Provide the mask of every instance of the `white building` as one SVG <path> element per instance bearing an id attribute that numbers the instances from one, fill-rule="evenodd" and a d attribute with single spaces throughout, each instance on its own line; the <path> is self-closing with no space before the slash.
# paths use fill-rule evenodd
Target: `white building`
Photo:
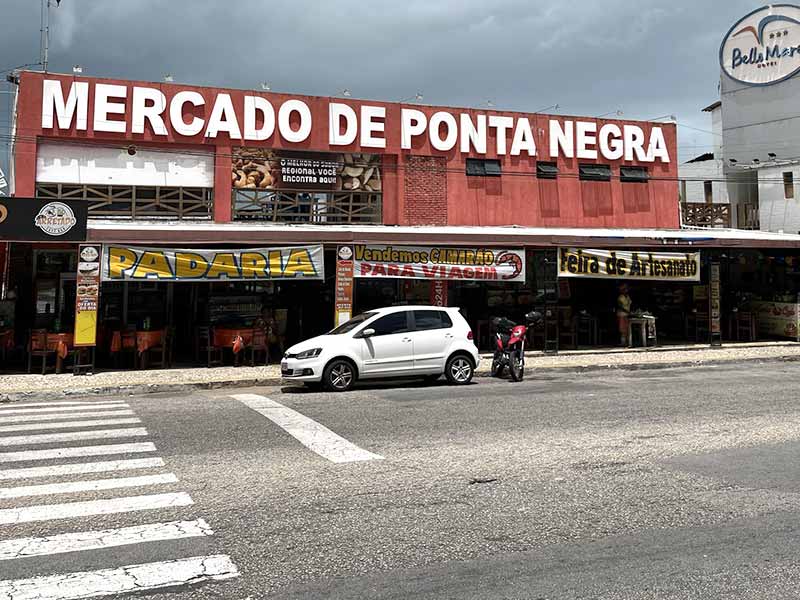
<path id="1" fill-rule="evenodd" d="M 800 110 L 796 101 L 800 94 L 800 6 L 774 5 L 755 10 L 733 25 L 723 40 L 719 54 L 721 70 L 721 99 L 702 110 L 710 113 L 714 140 L 714 151 L 681 165 L 679 169 L 681 199 L 685 226 L 730 226 L 739 228 L 791 233 L 800 233 L 800 205 L 796 183 L 800 174 Z"/>

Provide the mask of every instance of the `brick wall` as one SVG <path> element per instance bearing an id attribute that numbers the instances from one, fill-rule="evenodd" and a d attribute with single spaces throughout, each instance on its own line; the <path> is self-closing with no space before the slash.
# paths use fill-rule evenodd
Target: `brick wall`
<path id="1" fill-rule="evenodd" d="M 419 156 L 408 156 L 405 162 L 404 185 L 404 194 L 405 198 L 403 215 L 405 223 L 411 225 L 447 225 L 447 163 L 445 157 Z"/>

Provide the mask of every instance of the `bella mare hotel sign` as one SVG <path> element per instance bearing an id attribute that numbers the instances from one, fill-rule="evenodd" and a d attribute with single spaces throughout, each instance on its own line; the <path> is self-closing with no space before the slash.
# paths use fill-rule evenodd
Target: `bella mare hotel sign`
<path id="1" fill-rule="evenodd" d="M 156 139 L 173 136 L 215 138 L 222 135 L 235 142 L 273 142 L 277 139 L 290 143 L 306 143 L 318 127 L 326 130 L 329 149 L 357 144 L 363 149 L 386 149 L 388 137 L 403 150 L 411 150 L 426 140 L 433 149 L 444 152 L 457 151 L 478 155 L 545 156 L 594 160 L 599 159 L 670 163 L 670 156 L 662 126 L 643 127 L 633 123 L 618 124 L 610 121 L 600 125 L 597 120 L 549 119 L 547 124 L 548 148 L 538 148 L 537 141 L 544 132 L 540 120 L 520 115 L 514 116 L 467 111 L 438 110 L 432 113 L 409 107 L 388 110 L 386 105 L 328 100 L 326 111 L 321 114 L 316 99 L 287 98 L 273 104 L 276 95 L 233 94 L 205 88 L 181 89 L 170 86 L 153 87 L 104 83 L 92 81 L 43 79 L 40 127 L 49 131 L 69 130 L 132 134 L 153 133 Z"/>

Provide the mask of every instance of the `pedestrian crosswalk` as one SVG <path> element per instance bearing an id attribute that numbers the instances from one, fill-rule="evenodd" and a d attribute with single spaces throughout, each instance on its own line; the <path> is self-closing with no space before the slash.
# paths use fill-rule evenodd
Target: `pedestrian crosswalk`
<path id="1" fill-rule="evenodd" d="M 150 434 L 128 404 L 120 400 L 86 402 L 72 401 L 0 405 L 0 565 L 23 559 L 80 553 L 128 546 L 132 548 L 191 539 L 210 539 L 215 533 L 203 518 L 162 521 L 151 516 L 165 510 L 178 517 L 195 504 L 188 492 L 174 490 L 179 481 L 175 473 L 165 472 L 166 462 L 155 454 L 156 444 L 144 440 Z M 228 555 L 205 554 L 198 556 L 167 556 L 167 560 L 129 564 L 91 564 L 93 570 L 53 572 L 14 570 L 16 578 L 3 575 L 10 571 L 0 566 L 0 598 L 28 598 L 62 600 L 142 592 L 238 577 L 239 571 Z M 115 527 L 87 528 L 80 519 L 106 520 L 112 514 Z M 100 553 L 97 557 L 121 557 L 120 553 Z"/>

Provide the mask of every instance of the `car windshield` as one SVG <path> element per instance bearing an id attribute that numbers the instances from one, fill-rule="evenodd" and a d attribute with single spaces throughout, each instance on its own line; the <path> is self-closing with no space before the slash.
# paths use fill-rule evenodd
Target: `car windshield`
<path id="1" fill-rule="evenodd" d="M 374 312 L 367 312 L 356 316 L 339 326 L 329 332 L 328 335 L 337 335 L 347 333 L 353 330 L 365 321 L 378 314 Z"/>

